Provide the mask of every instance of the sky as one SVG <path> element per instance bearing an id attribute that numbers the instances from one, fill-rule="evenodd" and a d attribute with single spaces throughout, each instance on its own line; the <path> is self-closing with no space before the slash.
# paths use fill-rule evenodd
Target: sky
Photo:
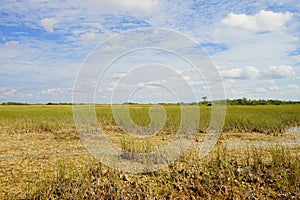
<path id="1" fill-rule="evenodd" d="M 217 69 L 216 77 L 220 76 L 224 87 L 225 98 L 275 99 L 286 100 L 300 100 L 300 3 L 296 0 L 209 0 L 97 0 L 53 0 L 49 1 L 35 0 L 3 0 L 0 4 L 0 102 L 15 101 L 33 103 L 62 102 L 71 102 L 74 97 L 74 87 L 76 94 L 81 92 L 83 88 L 78 88 L 79 80 L 87 85 L 93 84 L 90 91 L 95 101 L 101 103 L 109 103 L 115 98 L 121 98 L 113 102 L 125 100 L 144 103 L 187 101 L 201 101 L 203 96 L 213 99 L 214 86 L 206 80 L 207 69 L 215 72 L 213 68 Z M 169 49 L 179 50 L 186 38 L 194 42 L 198 49 L 203 51 L 210 62 L 200 74 L 179 56 L 172 53 Z M 101 63 L 111 55 L 117 56 L 116 52 L 128 52 L 112 62 L 104 73 Z M 141 44 L 164 47 L 160 49 L 142 49 L 131 52 Z M 181 98 L 188 85 L 195 97 L 189 99 Z M 146 32 L 150 29 L 168 30 L 174 34 L 159 34 L 154 38 L 155 32 Z M 91 52 L 97 52 L 97 62 L 91 61 Z M 93 66 L 94 71 L 85 70 L 88 64 Z M 91 74 L 95 78 L 94 83 L 88 79 Z M 122 87 L 127 88 L 124 99 Z M 90 74 L 81 79 L 83 73 Z M 134 31 L 146 29 L 143 33 Z M 198 59 L 204 59 L 203 54 Z M 82 91 L 82 96 L 87 95 Z"/>

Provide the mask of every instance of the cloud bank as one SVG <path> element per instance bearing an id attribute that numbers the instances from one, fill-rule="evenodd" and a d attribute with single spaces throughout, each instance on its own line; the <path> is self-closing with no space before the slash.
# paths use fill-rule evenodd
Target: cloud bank
<path id="1" fill-rule="evenodd" d="M 229 26 L 234 27 L 250 30 L 257 31 L 274 31 L 279 30 L 283 28 L 286 22 L 287 22 L 292 18 L 293 14 L 289 12 L 281 13 L 283 12 L 275 12 L 271 11 L 261 10 L 259 13 L 252 15 L 241 14 L 229 13 L 227 17 L 220 22 Z"/>

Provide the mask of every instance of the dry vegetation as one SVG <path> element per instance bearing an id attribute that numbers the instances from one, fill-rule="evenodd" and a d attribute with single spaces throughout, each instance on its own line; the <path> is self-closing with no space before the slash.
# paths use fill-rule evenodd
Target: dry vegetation
<path id="1" fill-rule="evenodd" d="M 229 106 L 223 133 L 218 144 L 209 156 L 202 159 L 198 158 L 194 149 L 190 149 L 185 155 L 173 163 L 166 169 L 155 172 L 140 174 L 132 174 L 116 171 L 100 163 L 87 153 L 76 132 L 72 116 L 72 106 L 56 106 L 7 106 L 0 106 L 0 199 L 177 199 L 300 199 L 300 133 L 285 133 L 288 127 L 300 126 L 300 105 L 264 106 Z M 127 151 L 143 152 L 145 147 L 143 142 L 137 144 L 127 140 L 122 132 L 115 123 L 109 106 L 99 105 L 96 108 L 99 121 L 102 127 L 115 142 Z M 178 129 L 178 124 L 180 120 L 179 106 L 165 105 L 168 116 L 166 125 L 156 139 L 162 143 Z M 131 105 L 131 114 L 136 124 L 147 125 L 150 121 L 148 115 L 149 105 Z M 200 137 L 204 134 L 209 122 L 210 112 L 210 107 L 201 106 L 201 119 L 199 131 Z"/>

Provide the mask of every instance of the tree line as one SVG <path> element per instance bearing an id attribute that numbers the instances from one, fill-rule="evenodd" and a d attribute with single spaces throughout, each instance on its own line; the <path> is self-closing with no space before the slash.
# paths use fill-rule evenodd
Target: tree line
<path id="1" fill-rule="evenodd" d="M 256 100 L 248 99 L 244 97 L 245 98 L 235 99 L 231 100 L 227 99 L 227 105 L 277 105 L 294 104 L 300 104 L 300 101 L 290 101 L 274 100 L 270 99 L 268 100 L 262 99 Z"/>

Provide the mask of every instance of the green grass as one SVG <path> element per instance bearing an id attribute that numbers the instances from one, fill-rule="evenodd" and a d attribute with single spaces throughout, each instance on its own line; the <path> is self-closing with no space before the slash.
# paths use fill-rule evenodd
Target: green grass
<path id="1" fill-rule="evenodd" d="M 69 129 L 74 129 L 75 128 L 72 116 L 72 106 L 53 106 L 37 105 L 21 106 L 7 105 L 2 105 L 0 108 L 0 128 L 1 132 L 15 133 L 38 132 L 52 132 L 54 133 Z"/>
<path id="2" fill-rule="evenodd" d="M 286 128 L 299 125 L 300 121 L 300 105 L 280 105 L 278 106 L 270 105 L 268 106 L 229 106 L 227 111 L 226 120 L 224 128 L 224 131 L 250 132 L 271 133 L 283 133 L 286 129 Z"/>
<path id="3" fill-rule="evenodd" d="M 62 132 L 62 130 L 66 132 L 75 131 L 75 127 L 73 119 L 72 106 L 68 105 L 57 105 L 53 106 L 41 105 L 26 105 L 20 106 L 8 105 L 0 105 L 0 128 L 1 132 L 7 132 L 11 133 L 20 132 Z M 284 132 L 287 128 L 300 125 L 300 105 L 283 105 L 275 106 L 269 105 L 267 106 L 227 106 L 227 110 L 226 119 L 223 130 L 226 132 L 255 132 L 271 134 L 272 133 L 276 133 L 275 134 Z M 163 131 L 169 133 L 174 133 L 179 128 L 180 120 L 180 107 L 177 105 L 164 105 L 165 110 L 166 108 L 167 119 L 165 126 L 163 127 Z M 143 126 L 150 124 L 149 111 L 149 105 L 130 105 L 130 113 L 133 120 L 136 124 Z M 105 124 L 115 124 L 111 109 L 109 105 L 96 105 L 97 116 L 100 123 Z M 205 132 L 209 125 L 211 114 L 211 107 L 207 106 L 200 106 L 200 117 L 199 132 Z"/>

